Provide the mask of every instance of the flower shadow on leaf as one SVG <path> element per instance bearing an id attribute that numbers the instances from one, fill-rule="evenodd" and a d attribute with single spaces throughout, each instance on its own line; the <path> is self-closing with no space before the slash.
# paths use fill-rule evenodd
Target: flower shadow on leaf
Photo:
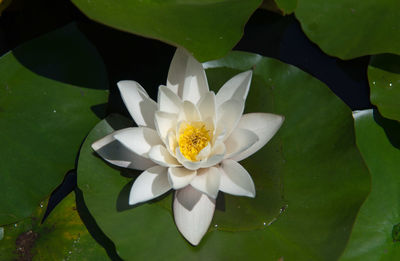
<path id="1" fill-rule="evenodd" d="M 101 104 L 99 104 L 91 106 L 90 108 L 93 113 L 100 119 L 102 119 L 106 116 L 107 106 L 109 106 L 105 103 Z M 82 95 L 84 95 L 83 93 Z"/>
<path id="2" fill-rule="evenodd" d="M 111 260 L 116 261 L 123 261 L 118 255 L 114 244 L 104 233 L 100 228 L 93 217 L 90 213 L 86 205 L 82 192 L 78 187 L 75 191 L 76 197 L 76 204 L 79 215 L 88 230 L 90 234 L 96 241 L 98 243 L 106 250 L 107 254 Z"/>
<path id="3" fill-rule="evenodd" d="M 117 212 L 120 212 L 135 208 L 140 206 L 144 204 L 153 204 L 158 203 L 164 208 L 171 212 L 170 202 L 167 200 L 163 200 L 170 197 L 172 193 L 170 191 L 152 200 L 133 205 L 129 205 L 129 197 L 132 186 L 134 182 L 134 179 L 133 179 L 130 181 L 123 187 L 118 196 L 116 204 L 116 208 Z M 124 169 L 120 172 L 121 176 L 123 176 L 129 178 L 134 178 L 138 177 L 141 172 L 140 171 Z"/>

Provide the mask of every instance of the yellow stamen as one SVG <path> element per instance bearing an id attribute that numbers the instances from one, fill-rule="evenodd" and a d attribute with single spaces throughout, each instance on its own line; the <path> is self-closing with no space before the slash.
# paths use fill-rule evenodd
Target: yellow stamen
<path id="1" fill-rule="evenodd" d="M 210 140 L 210 136 L 208 131 L 203 124 L 201 127 L 196 127 L 192 125 L 188 124 L 180 135 L 179 138 L 179 145 L 182 155 L 186 158 L 190 160 L 195 161 L 197 156 L 201 150 L 207 146 Z"/>

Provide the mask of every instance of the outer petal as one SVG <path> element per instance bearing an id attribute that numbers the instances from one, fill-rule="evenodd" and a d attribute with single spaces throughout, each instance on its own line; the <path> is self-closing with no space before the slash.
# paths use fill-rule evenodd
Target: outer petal
<path id="1" fill-rule="evenodd" d="M 148 159 L 138 155 L 127 148 L 114 138 L 114 134 L 115 135 L 124 131 L 125 130 L 119 130 L 108 135 L 97 141 L 92 144 L 92 148 L 105 160 L 117 166 L 121 167 L 142 170 L 148 169 L 156 164 Z"/>
<path id="2" fill-rule="evenodd" d="M 152 147 L 148 154 L 148 157 L 154 162 L 159 165 L 166 167 L 177 167 L 182 165 L 168 152 L 168 150 L 162 145 L 157 145 Z"/>
<path id="3" fill-rule="evenodd" d="M 259 140 L 258 136 L 253 132 L 249 130 L 245 129 L 236 128 L 231 134 L 225 142 L 226 150 L 225 158 L 230 158 L 235 156 L 241 153 L 249 148 Z"/>
<path id="4" fill-rule="evenodd" d="M 174 219 L 178 229 L 187 240 L 193 245 L 198 245 L 200 241 L 207 231 L 211 223 L 214 214 L 215 206 L 215 200 L 190 186 L 188 186 L 180 190 L 176 191 L 173 204 Z"/>
<path id="5" fill-rule="evenodd" d="M 251 131 L 255 133 L 258 137 L 258 141 L 251 146 L 251 147 L 237 155 L 231 158 L 237 162 L 248 157 L 257 151 L 265 145 L 275 134 L 279 129 L 284 121 L 284 117 L 280 115 L 273 114 L 267 113 L 250 113 L 242 116 L 237 126 L 239 128 L 246 129 Z"/>
<path id="6" fill-rule="evenodd" d="M 176 114 L 168 113 L 160 111 L 155 112 L 155 123 L 156 129 L 158 133 L 162 140 L 165 140 L 170 130 L 174 130 L 176 126 L 177 122 L 177 116 Z"/>
<path id="7" fill-rule="evenodd" d="M 141 174 L 135 181 L 131 189 L 129 199 L 129 204 L 132 205 L 150 200 L 155 198 L 167 192 L 171 187 L 168 181 L 167 168 L 159 166 L 155 166 L 148 169 Z"/>
<path id="8" fill-rule="evenodd" d="M 155 130 L 145 127 L 134 127 L 132 128 L 127 128 L 122 130 L 114 135 L 114 138 L 120 142 L 126 147 L 130 150 L 141 156 L 148 158 L 147 154 L 154 145 L 162 144 L 162 142 L 158 135 L 158 134 Z"/>
<path id="9" fill-rule="evenodd" d="M 181 109 L 182 105 L 182 101 L 180 99 L 175 93 L 165 86 L 160 86 L 158 92 L 158 109 L 161 111 L 169 113 L 173 113 L 178 114 Z"/>
<path id="10" fill-rule="evenodd" d="M 211 168 L 203 169 L 199 169 L 196 176 L 191 182 L 190 184 L 196 189 L 202 192 L 215 199 L 217 197 L 219 189 L 220 183 L 220 178 L 221 174 L 219 169 L 214 167 L 209 167 Z"/>
<path id="11" fill-rule="evenodd" d="M 236 100 L 228 100 L 220 106 L 219 107 L 217 113 L 217 133 L 218 133 L 222 132 L 225 128 L 225 135 L 223 139 L 224 140 L 226 140 L 237 125 L 242 115 L 244 107 L 244 102 L 240 102 Z"/>
<path id="12" fill-rule="evenodd" d="M 196 60 L 185 50 L 179 47 L 176 51 L 171 63 L 168 75 L 167 83 L 167 87 L 169 88 L 184 100 L 188 100 L 195 104 L 199 101 L 203 93 L 209 91 L 208 85 L 205 72 L 201 63 Z"/>
<path id="13" fill-rule="evenodd" d="M 117 83 L 119 88 L 122 98 L 130 114 L 138 126 L 146 126 L 154 129 L 154 114 L 157 109 L 157 104 L 151 99 L 143 88 L 140 84 L 134 81 L 121 81 Z"/>
<path id="14" fill-rule="evenodd" d="M 245 100 L 247 97 L 252 77 L 252 71 L 250 70 L 245 72 L 238 74 L 229 80 L 221 87 L 216 96 L 217 107 L 218 106 L 231 99 L 235 99 L 239 101 Z"/>
<path id="15" fill-rule="evenodd" d="M 229 194 L 241 196 L 255 197 L 255 187 L 252 179 L 248 172 L 238 163 L 235 161 L 227 159 L 223 161 L 220 168 L 221 172 L 220 188 L 219 189 L 224 192 Z"/>
<path id="16" fill-rule="evenodd" d="M 183 167 L 176 168 L 172 167 L 168 169 L 168 179 L 172 188 L 176 190 L 183 188 L 190 184 L 190 183 L 196 175 L 197 171 L 195 170 L 189 170 Z"/>

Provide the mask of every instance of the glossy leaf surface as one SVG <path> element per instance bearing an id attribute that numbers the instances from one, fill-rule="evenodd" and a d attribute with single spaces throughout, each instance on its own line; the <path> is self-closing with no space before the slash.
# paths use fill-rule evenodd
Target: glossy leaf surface
<path id="1" fill-rule="evenodd" d="M 188 1 L 174 0 L 161 1 L 159 0 L 122 0 L 118 1 L 106 0 L 87 1 L 85 0 L 72 0 L 72 2 L 90 18 L 94 20 L 118 29 L 147 37 L 160 40 L 173 45 L 183 47 L 190 51 L 198 60 L 203 61 L 219 58 L 227 54 L 242 37 L 244 25 L 252 14 L 261 3 L 261 0 L 248 0 L 244 1 L 240 0 L 192 0 Z"/>
<path id="2" fill-rule="evenodd" d="M 371 192 L 361 209 L 356 222 L 347 248 L 341 260 L 361 260 L 365 261 L 374 260 L 398 260 L 400 257 L 399 233 L 400 211 L 398 200 L 400 185 L 400 123 L 383 118 L 377 111 L 372 110 L 359 111 L 354 113 L 357 142 L 360 151 L 371 173 Z"/>
<path id="3" fill-rule="evenodd" d="M 342 59 L 350 59 L 366 55 L 386 53 L 400 54 L 400 29 L 399 16 L 400 2 L 396 0 L 384 0 L 380 1 L 370 0 L 358 1 L 360 0 L 337 0 L 333 1 L 319 0 L 275 0 L 279 8 L 285 13 L 290 13 L 294 11 L 296 17 L 299 21 L 303 30 L 310 40 L 317 44 L 324 52 L 332 56 L 336 56 Z"/>
<path id="4" fill-rule="evenodd" d="M 275 0 L 275 1 L 277 5 L 284 13 L 284 14 L 288 14 L 292 13 L 296 9 L 298 0 Z"/>
<path id="5" fill-rule="evenodd" d="M 371 57 L 370 64 L 368 68 L 368 78 L 371 91 L 370 98 L 372 103 L 378 107 L 379 111 L 384 117 L 400 121 L 400 56 L 389 54 L 383 54 L 381 55 L 376 55 Z"/>

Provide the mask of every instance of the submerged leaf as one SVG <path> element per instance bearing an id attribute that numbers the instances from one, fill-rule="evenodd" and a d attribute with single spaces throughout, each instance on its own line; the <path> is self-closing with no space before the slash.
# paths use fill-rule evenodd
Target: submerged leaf
<path id="1" fill-rule="evenodd" d="M 18 260 L 94 260 L 109 260 L 106 252 L 91 236 L 79 216 L 77 210 L 75 202 L 75 196 L 71 193 L 57 205 L 43 223 L 41 223 L 46 209 L 47 202 L 41 202 L 39 207 L 35 211 L 32 216 L 14 224 L 8 225 L 4 227 L 5 238 L 0 245 L 0 260 L 13 260 L 18 258 Z"/>

